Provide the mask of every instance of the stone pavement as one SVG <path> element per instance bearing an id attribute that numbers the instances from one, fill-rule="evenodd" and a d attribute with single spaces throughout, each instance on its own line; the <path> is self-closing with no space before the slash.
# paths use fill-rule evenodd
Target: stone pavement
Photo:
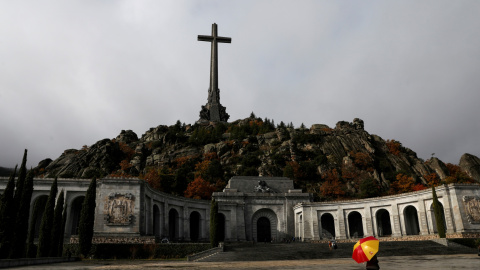
<path id="1" fill-rule="evenodd" d="M 93 269 L 97 270 L 144 269 L 186 269 L 190 270 L 195 269 L 227 269 L 231 270 L 244 269 L 299 269 L 303 270 L 318 269 L 359 269 L 365 269 L 364 264 L 357 264 L 352 258 L 340 258 L 336 259 L 291 260 L 264 261 L 218 262 L 197 262 L 175 261 L 137 260 L 87 260 L 79 262 L 53 264 L 49 265 L 41 265 L 26 267 L 19 267 L 14 269 L 34 270 L 44 269 L 61 270 L 65 269 L 72 270 L 86 270 Z M 470 269 L 479 269 L 480 263 L 480 257 L 476 254 L 458 254 L 454 255 L 430 255 L 408 256 L 393 256 L 379 257 L 379 261 L 381 269 Z"/>
<path id="2" fill-rule="evenodd" d="M 127 269 L 227 269 L 231 270 L 244 269 L 344 269 L 365 269 L 364 264 L 357 264 L 351 257 L 354 243 L 338 243 L 339 248 L 335 250 L 329 250 L 328 245 L 319 243 L 259 243 L 230 243 L 226 245 L 225 251 L 197 262 L 153 260 L 86 260 L 78 262 L 20 267 L 14 269 L 52 269 L 56 270 L 65 269 L 84 270 L 93 269 L 97 270 L 104 269 L 108 270 Z M 432 241 L 400 241 L 398 242 L 380 242 L 380 252 L 378 256 L 381 269 L 480 269 L 480 258 L 477 254 L 477 250 L 459 245 L 454 245 L 447 247 Z"/>

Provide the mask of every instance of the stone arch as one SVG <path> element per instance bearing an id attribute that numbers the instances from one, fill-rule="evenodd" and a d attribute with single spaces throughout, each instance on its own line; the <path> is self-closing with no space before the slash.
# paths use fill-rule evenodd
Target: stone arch
<path id="1" fill-rule="evenodd" d="M 45 207 L 48 199 L 48 195 L 39 195 L 33 200 L 33 204 L 30 222 L 30 226 L 33 231 L 29 233 L 34 233 L 35 238 L 39 238 L 39 232 L 42 218 L 45 211 Z"/>
<path id="2" fill-rule="evenodd" d="M 353 211 L 348 214 L 348 218 L 349 234 L 350 238 L 361 238 L 364 236 L 363 225 L 362 216 L 359 212 L 355 211 Z"/>
<path id="3" fill-rule="evenodd" d="M 420 230 L 419 227 L 418 214 L 417 210 L 414 206 L 410 205 L 406 207 L 405 206 L 404 213 L 405 229 L 406 235 L 419 235 Z"/>
<path id="4" fill-rule="evenodd" d="M 218 239 L 220 241 L 224 241 L 226 237 L 226 218 L 224 214 L 222 213 L 218 213 L 217 217 L 218 225 L 217 229 Z"/>
<path id="5" fill-rule="evenodd" d="M 201 216 L 199 212 L 195 211 L 192 211 L 190 215 L 190 237 L 191 241 L 195 242 L 199 240 L 200 239 L 200 235 L 201 229 L 200 231 L 201 224 L 200 219 L 201 221 Z"/>
<path id="6" fill-rule="evenodd" d="M 430 207 L 431 214 L 431 218 L 433 231 L 434 233 L 438 233 L 438 229 L 437 227 L 435 213 L 433 205 L 433 202 Z M 440 208 L 442 214 L 443 222 L 445 230 L 447 229 L 446 224 L 445 214 L 443 204 L 440 202 L 438 202 L 438 204 Z"/>
<path id="7" fill-rule="evenodd" d="M 169 211 L 169 239 L 173 241 L 179 238 L 179 215 L 177 210 L 173 208 L 172 207 Z"/>
<path id="8" fill-rule="evenodd" d="M 153 225 L 153 235 L 157 237 L 160 237 L 161 235 L 161 220 L 160 211 L 159 207 L 155 204 L 154 203 L 153 210 L 153 219 L 152 217 Z"/>
<path id="9" fill-rule="evenodd" d="M 377 235 L 380 237 L 390 236 L 392 235 L 392 231 L 389 211 L 385 209 L 379 209 L 376 213 L 376 215 Z"/>
<path id="10" fill-rule="evenodd" d="M 335 227 L 334 218 L 332 214 L 328 213 L 325 213 L 321 215 L 319 225 L 320 223 L 320 234 L 322 239 L 330 239 L 335 238 L 336 234 L 335 233 Z"/>
<path id="11" fill-rule="evenodd" d="M 69 205 L 70 211 L 69 217 L 70 223 L 69 221 L 70 227 L 70 235 L 78 235 L 78 227 L 80 219 L 80 215 L 82 207 L 82 206 L 85 196 L 76 196 L 72 201 L 70 207 Z"/>
<path id="12" fill-rule="evenodd" d="M 256 212 L 255 213 L 252 218 L 252 237 L 256 239 L 254 240 L 261 241 L 262 241 L 262 239 L 258 239 L 259 219 L 261 228 L 266 228 L 267 226 L 267 220 L 269 225 L 270 231 L 270 239 L 275 238 L 273 239 L 277 239 L 277 228 L 278 220 L 276 215 L 272 210 L 268 209 L 261 209 Z M 261 218 L 265 218 L 266 219 L 261 219 Z M 268 232 L 267 235 L 265 236 L 268 236 Z"/>

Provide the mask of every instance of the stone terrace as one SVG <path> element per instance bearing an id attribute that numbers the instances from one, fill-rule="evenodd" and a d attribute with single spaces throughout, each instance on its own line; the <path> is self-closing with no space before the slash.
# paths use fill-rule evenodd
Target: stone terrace
<path id="1" fill-rule="evenodd" d="M 289 243 L 255 243 L 253 246 L 251 242 L 249 243 L 227 243 L 225 246 L 225 252 L 220 252 L 211 256 L 196 261 L 207 262 L 249 261 L 291 260 L 329 259 L 344 258 L 351 258 L 353 249 L 354 243 L 338 243 L 338 249 L 329 251 L 328 244 L 320 243 L 301 243 L 297 242 Z M 432 241 L 404 241 L 400 242 L 380 242 L 380 249 L 378 257 L 393 256 L 432 255 L 471 254 L 476 254 L 477 250 L 450 242 L 448 247 Z"/>

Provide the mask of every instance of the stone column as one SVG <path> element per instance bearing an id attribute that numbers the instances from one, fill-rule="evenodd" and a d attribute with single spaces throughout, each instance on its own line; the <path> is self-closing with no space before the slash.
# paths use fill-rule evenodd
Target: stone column
<path id="1" fill-rule="evenodd" d="M 344 211 L 342 208 L 339 208 L 337 212 L 337 220 L 335 220 L 335 224 L 336 236 L 337 239 L 347 239 L 348 231 L 345 220 Z"/>
<path id="2" fill-rule="evenodd" d="M 455 232 L 455 228 L 453 220 L 452 211 L 451 197 L 450 190 L 447 184 L 443 186 L 444 189 L 442 198 L 440 199 L 442 204 L 444 208 L 444 212 L 446 225 L 446 233 L 453 233 Z"/>
<path id="3" fill-rule="evenodd" d="M 398 237 L 402 236 L 401 223 L 400 218 L 403 218 L 403 214 L 402 217 L 399 214 L 398 209 L 398 205 L 396 204 L 392 204 L 392 211 L 390 216 L 392 228 L 392 236 L 394 237 Z"/>
<path id="4" fill-rule="evenodd" d="M 418 208 L 419 208 L 418 214 L 420 231 L 419 235 L 428 235 L 428 229 L 426 215 L 425 205 L 424 200 L 419 200 Z"/>
<path id="5" fill-rule="evenodd" d="M 164 223 L 163 229 L 164 227 L 163 236 L 165 237 L 169 237 L 170 234 L 169 229 L 170 229 L 169 224 L 169 206 L 168 201 L 165 201 L 164 206 Z M 168 239 L 171 240 L 173 239 Z"/>
<path id="6" fill-rule="evenodd" d="M 181 229 L 182 227 L 183 235 L 183 239 L 186 241 L 190 241 L 190 220 L 189 209 L 187 205 L 184 205 L 182 213 L 182 217 L 181 219 L 183 222 L 183 226 L 180 226 Z"/>
<path id="7" fill-rule="evenodd" d="M 319 227 L 319 216 L 317 211 L 311 207 L 310 207 L 312 212 L 311 217 L 311 223 L 313 236 L 312 234 L 312 240 L 320 240 L 320 232 L 321 234 Z"/>
<path id="8" fill-rule="evenodd" d="M 372 217 L 370 208 L 369 206 L 364 208 L 364 217 L 361 219 L 364 220 L 365 226 L 364 236 L 365 235 L 374 235 L 373 229 L 372 226 Z"/>
<path id="9" fill-rule="evenodd" d="M 231 208 L 231 213 L 230 211 L 231 218 L 231 222 L 232 226 L 230 227 L 231 233 L 231 239 L 229 240 L 234 240 L 232 241 L 238 240 L 237 229 L 237 219 L 236 210 L 237 206 L 235 205 L 233 205 L 229 208 Z"/>
<path id="10" fill-rule="evenodd" d="M 399 215 L 401 230 L 402 235 L 407 235 L 406 228 L 405 218 L 403 212 L 399 214 Z"/>
<path id="11" fill-rule="evenodd" d="M 248 239 L 246 239 L 245 230 L 245 223 L 244 214 L 243 210 L 244 206 L 243 204 L 237 204 L 236 209 L 237 225 L 236 223 L 237 239 L 240 241 L 244 241 Z"/>

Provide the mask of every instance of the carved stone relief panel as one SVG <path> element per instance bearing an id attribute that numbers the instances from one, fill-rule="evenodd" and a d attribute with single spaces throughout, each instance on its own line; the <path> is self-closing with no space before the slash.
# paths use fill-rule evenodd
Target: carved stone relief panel
<path id="1" fill-rule="evenodd" d="M 468 221 L 472 224 L 480 224 L 480 197 L 478 196 L 465 196 L 464 195 L 463 200 Z"/>
<path id="2" fill-rule="evenodd" d="M 105 199 L 104 210 L 106 225 L 113 226 L 126 226 L 130 225 L 133 221 L 134 216 L 135 198 L 133 194 L 129 193 L 110 193 Z"/>

